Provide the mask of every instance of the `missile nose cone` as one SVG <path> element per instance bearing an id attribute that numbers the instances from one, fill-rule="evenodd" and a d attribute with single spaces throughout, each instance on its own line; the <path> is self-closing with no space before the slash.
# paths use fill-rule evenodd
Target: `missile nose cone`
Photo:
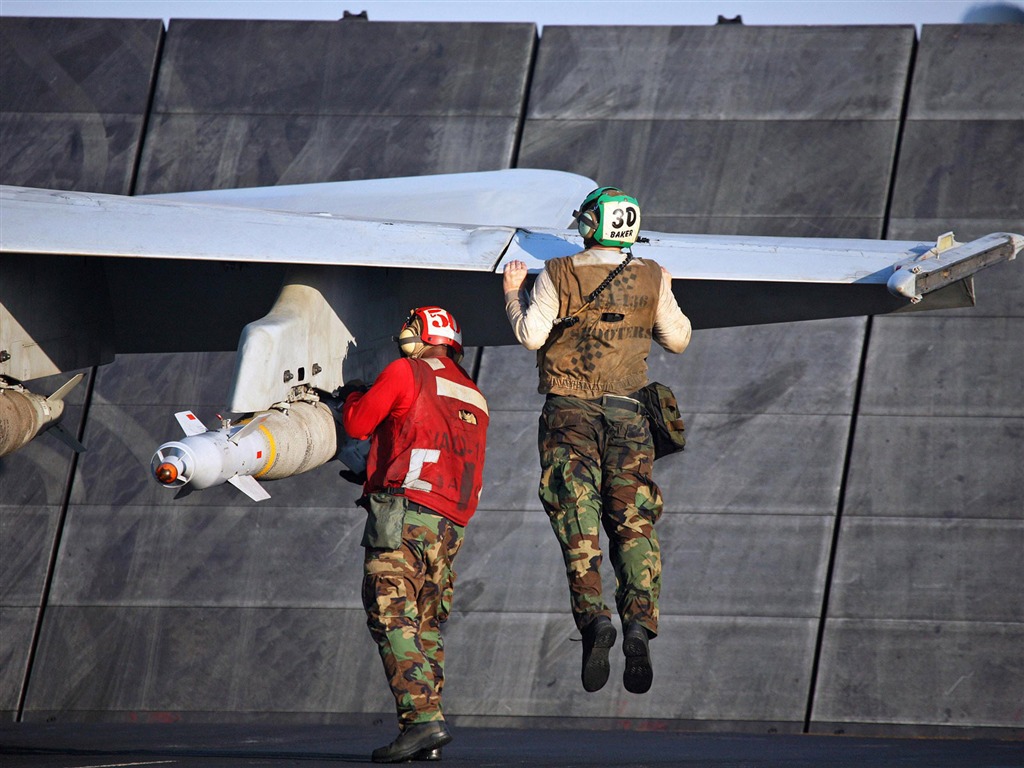
<path id="1" fill-rule="evenodd" d="M 155 469 L 155 476 L 158 481 L 163 484 L 168 485 L 174 482 L 178 477 L 178 469 L 172 464 L 168 462 L 164 462 Z"/>

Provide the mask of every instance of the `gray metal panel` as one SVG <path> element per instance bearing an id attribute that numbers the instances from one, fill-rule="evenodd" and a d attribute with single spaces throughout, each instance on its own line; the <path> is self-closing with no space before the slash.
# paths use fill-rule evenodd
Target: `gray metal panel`
<path id="1" fill-rule="evenodd" d="M 682 455 L 662 460 L 656 470 L 656 479 L 662 489 L 669 509 L 728 515 L 741 514 L 817 515 L 830 513 L 836 507 L 842 475 L 843 453 L 849 428 L 848 417 L 789 414 L 781 415 L 684 413 L 687 424 L 687 448 Z M 808 572 L 805 589 L 819 589 Z"/>
<path id="2" fill-rule="evenodd" d="M 446 639 L 446 712 L 455 715 L 483 714 L 557 717 L 622 718 L 753 721 L 788 724 L 796 730 L 803 719 L 809 670 L 806 660 L 814 645 L 815 622 L 801 619 L 692 618 L 664 617 L 659 637 L 650 643 L 655 676 L 651 691 L 642 697 L 627 693 L 622 686 L 622 654 L 617 648 L 611 655 L 611 677 L 606 687 L 596 694 L 586 694 L 579 685 L 579 636 L 566 609 L 564 616 L 476 613 L 453 617 Z M 495 686 L 501 684 L 501 694 L 496 697 Z M 480 638 L 495 638 L 496 642 L 482 642 Z"/>
<path id="3" fill-rule="evenodd" d="M 922 27 L 920 47 L 915 64 L 908 115 L 908 120 L 1004 120 L 1021 121 L 1024 114 L 1024 83 L 1020 71 L 1020 57 L 1024 47 L 1024 26 L 1017 24 L 974 24 L 970 25 L 926 25 Z"/>
<path id="4" fill-rule="evenodd" d="M 1020 371 L 1024 369 L 1024 318 L 965 318 L 920 316 L 876 319 L 868 355 L 861 409 L 864 414 L 902 416 L 1007 417 L 1024 418 L 1024 400 L 1021 396 Z"/>
<path id="5" fill-rule="evenodd" d="M 57 710 L 63 718 L 92 719 L 122 719 L 130 713 L 144 719 L 148 713 L 186 713 L 199 711 L 311 713 L 330 712 L 393 712 L 393 701 L 380 672 L 376 650 L 366 634 L 363 610 L 313 610 L 290 608 L 259 608 L 120 606 L 54 607 L 50 608 L 39 646 L 36 666 L 48 673 L 32 675 L 26 719 Z"/>
<path id="6" fill-rule="evenodd" d="M 1021 118 L 1016 120 L 911 120 L 906 124 L 894 194 L 892 213 L 894 220 L 917 219 L 922 226 L 935 219 L 947 222 L 946 229 L 954 229 L 963 241 L 969 237 L 960 232 L 976 219 L 1003 219 L 1024 224 L 1024 123 Z"/>
<path id="7" fill-rule="evenodd" d="M 72 508 L 65 529 L 65 538 L 51 598 L 53 604 L 67 606 L 129 606 L 331 608 L 363 609 L 358 591 L 362 580 L 363 548 L 359 545 L 366 513 L 356 508 L 308 507 L 298 511 L 269 504 L 241 506 L 244 497 L 238 496 L 238 506 L 178 505 L 170 512 L 155 512 L 172 494 L 158 499 L 155 481 L 151 498 L 115 506 L 93 505 Z M 278 483 L 269 483 L 269 491 L 276 492 Z M 132 482 L 130 478 L 120 476 L 121 484 Z"/>
<path id="8" fill-rule="evenodd" d="M 575 171 L 605 184 L 613 181 L 638 196 L 645 214 L 661 217 L 681 216 L 734 219 L 741 217 L 799 217 L 810 221 L 814 228 L 792 234 L 799 236 L 833 235 L 831 219 L 838 219 L 835 229 L 846 228 L 845 220 L 878 219 L 870 237 L 880 234 L 897 127 L 897 121 L 863 120 L 830 121 L 732 120 L 583 121 L 582 120 L 529 120 L 525 126 L 519 164 L 523 167 L 551 167 Z"/>
<path id="9" fill-rule="evenodd" d="M 1019 582 L 1024 548 L 1024 409 L 1020 396 L 1020 372 L 1024 359 L 1020 264 L 1010 262 L 977 277 L 978 308 L 926 315 L 877 318 L 873 321 L 854 440 L 811 728 L 846 727 L 870 722 L 926 726 L 1019 726 L 1021 678 L 1020 655 L 1024 609 Z M 923 28 L 894 191 L 889 237 L 930 236 L 952 228 L 962 242 L 979 233 L 1011 229 L 1024 220 L 1021 146 L 1024 136 L 1019 58 L 1024 28 L 969 25 Z"/>
<path id="10" fill-rule="evenodd" d="M 332 23 L 297 21 L 175 20 L 170 23 L 155 108 L 158 113 L 197 114 L 346 115 L 361 118 L 388 115 L 396 117 L 519 117 L 537 30 L 533 24 L 423 23 L 377 23 L 347 19 Z"/>
<path id="11" fill-rule="evenodd" d="M 153 112 L 151 133 L 141 164 L 138 190 L 146 193 L 497 169 L 510 166 L 537 32 L 532 24 L 452 24 L 340 22 L 230 21 L 172 21 Z"/>
<path id="12" fill-rule="evenodd" d="M 163 28 L 160 20 L 50 19 L 3 17 L 0 21 L 0 105 L 3 152 L 0 156 L 0 177 L 3 183 L 128 194 Z"/>
<path id="13" fill-rule="evenodd" d="M 150 93 L 151 75 L 163 26 L 160 20 L 123 20 L 76 18 L 37 18 L 2 16 L 0 20 L 0 68 L 5 86 L 0 90 L 0 111 L 25 113 L 144 114 Z"/>
<path id="14" fill-rule="evenodd" d="M 908 519 L 896 516 L 883 518 L 844 518 L 840 539 L 829 616 L 838 619 L 880 619 L 971 622 L 1015 622 L 1024 625 L 1024 591 L 1019 587 L 1024 568 L 1024 525 L 1018 520 Z"/>
<path id="15" fill-rule="evenodd" d="M 1024 124 L 1024 81 L 1020 78 L 1019 55 L 1024 48 L 1024 29 L 1019 25 L 924 26 L 923 28 L 894 192 L 888 236 L 897 239 L 953 229 L 962 242 L 985 232 L 1008 231 L 1024 226 Z M 1018 298 L 1024 286 L 1024 268 L 1012 262 L 987 271 L 975 278 L 979 306 L 977 310 L 953 312 L 960 316 L 1021 316 L 1024 306 Z"/>
<path id="16" fill-rule="evenodd" d="M 5 604 L 0 609 L 0 720 L 13 721 L 17 719 L 19 700 L 25 676 L 39 609 L 35 607 L 16 607 Z"/>
<path id="17" fill-rule="evenodd" d="M 664 565 L 661 618 L 707 616 L 814 619 L 819 613 L 832 525 L 832 516 L 786 515 L 699 514 L 668 509 L 658 527 Z M 548 614 L 561 617 L 571 627 L 563 558 L 544 512 L 538 507 L 521 512 L 502 509 L 481 509 L 473 519 L 457 563 L 456 610 L 467 613 Z M 614 572 L 607 557 L 601 565 L 605 596 L 611 602 L 615 587 Z M 499 582 L 492 575 L 497 572 L 504 576 Z M 809 580 L 819 587 L 807 589 Z"/>
<path id="18" fill-rule="evenodd" d="M 125 194 L 130 190 L 136 156 L 144 119 L 142 115 L 102 114 L 63 114 L 2 112 L 0 116 L 0 133 L 3 143 L 0 165 L 3 183 L 45 188 Z"/>
<path id="19" fill-rule="evenodd" d="M 1018 623 L 928 621 L 830 620 L 825 638 L 814 712 L 815 723 L 892 723 L 910 725 L 1020 727 L 1020 693 L 1024 688 L 1024 672 L 1020 664 L 1020 650 L 1024 645 L 1024 626 Z"/>
<path id="20" fill-rule="evenodd" d="M 589 119 L 607 121 L 770 119 L 787 120 L 896 120 L 899 116 L 915 33 L 912 27 L 746 27 L 738 24 L 701 27 L 546 26 L 544 32 L 533 83 L 528 117 L 532 120 Z"/>
<path id="21" fill-rule="evenodd" d="M 1022 520 L 1024 514 L 1024 418 L 965 417 L 946 413 L 932 416 L 887 414 L 879 416 L 862 415 L 858 417 L 845 503 L 845 514 L 857 516 L 885 516 L 941 519 L 970 518 L 978 520 Z"/>
<path id="22" fill-rule="evenodd" d="M 374 116 L 206 114 L 194 115 L 162 114 L 154 116 L 140 169 L 139 194 L 153 194 L 194 189 L 211 189 L 401 176 L 502 169 L 511 165 L 518 124 L 516 118 L 490 117 L 395 115 Z"/>
<path id="23" fill-rule="evenodd" d="M 683 410 L 733 414 L 851 414 L 865 324 L 865 318 L 845 318 L 792 324 L 695 331 L 687 350 L 680 355 L 670 354 L 654 343 L 648 361 L 651 378 L 655 380 L 671 379 Z M 685 296 L 682 305 L 685 313 Z"/>

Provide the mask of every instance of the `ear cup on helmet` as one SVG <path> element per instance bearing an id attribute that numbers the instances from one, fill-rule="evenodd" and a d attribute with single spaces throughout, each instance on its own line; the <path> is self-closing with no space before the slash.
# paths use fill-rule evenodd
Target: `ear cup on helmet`
<path id="1" fill-rule="evenodd" d="M 597 208 L 582 211 L 577 220 L 577 224 L 580 235 L 587 239 L 591 238 L 597 233 L 599 226 L 599 214 Z"/>
<path id="2" fill-rule="evenodd" d="M 425 347 L 420 337 L 420 333 L 416 327 L 408 326 L 402 329 L 398 337 L 398 344 L 401 352 L 404 356 L 412 358 L 418 357 Z"/>

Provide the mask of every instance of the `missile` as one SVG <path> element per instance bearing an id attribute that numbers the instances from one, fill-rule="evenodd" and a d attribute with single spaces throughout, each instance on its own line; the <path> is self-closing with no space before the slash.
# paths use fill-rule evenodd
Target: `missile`
<path id="1" fill-rule="evenodd" d="M 48 431 L 77 452 L 85 452 L 85 447 L 58 424 L 64 413 L 64 398 L 83 379 L 84 374 L 79 373 L 48 397 L 33 393 L 20 384 L 12 384 L 0 376 L 0 458 L 24 446 L 42 432 Z"/>
<path id="2" fill-rule="evenodd" d="M 257 502 L 271 497 L 258 480 L 280 479 L 311 470 L 333 459 L 338 449 L 335 422 L 330 408 L 322 402 L 299 401 L 288 405 L 285 409 L 272 409 L 258 413 L 235 424 L 225 421 L 219 429 L 209 431 L 192 411 L 176 412 L 175 417 L 186 436 L 180 440 L 167 442 L 158 447 L 151 461 L 152 474 L 158 483 L 169 488 L 205 489 L 228 482 Z"/>

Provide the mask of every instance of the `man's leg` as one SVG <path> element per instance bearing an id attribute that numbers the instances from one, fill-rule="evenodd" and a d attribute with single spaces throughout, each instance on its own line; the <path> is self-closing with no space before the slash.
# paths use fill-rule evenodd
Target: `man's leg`
<path id="1" fill-rule="evenodd" d="M 450 564 L 461 543 L 462 529 L 439 516 L 408 511 L 403 531 L 403 546 L 398 550 L 366 550 L 363 596 L 370 632 L 376 642 L 395 701 L 401 733 L 392 743 L 373 752 L 372 761 L 390 763 L 418 759 L 440 759 L 439 748 L 451 740 L 441 712 L 444 655 L 439 626 L 448 613 L 454 579 Z"/>
<path id="2" fill-rule="evenodd" d="M 601 468 L 596 442 L 599 438 L 592 423 L 595 417 L 583 407 L 557 405 L 562 401 L 579 402 L 571 398 L 554 398 L 546 403 L 540 419 L 539 440 L 541 471 L 539 496 L 561 548 L 569 587 L 571 608 L 577 627 L 581 630 L 599 615 L 610 616 L 609 611 L 603 599 L 600 569 L 603 555 L 600 546 L 601 500 L 600 496 Z"/>
<path id="3" fill-rule="evenodd" d="M 585 691 L 595 691 L 603 687 L 609 676 L 608 650 L 615 644 L 616 632 L 610 620 L 610 613 L 603 599 L 600 569 L 602 558 L 599 538 L 601 513 L 599 444 L 600 412 L 571 398 L 558 398 L 547 401 L 540 420 L 539 443 L 542 472 L 539 495 L 562 551 L 569 587 L 571 607 L 575 623 L 583 635 L 583 648 L 581 678 Z"/>
<path id="4" fill-rule="evenodd" d="M 377 645 L 389 685 L 395 698 L 400 729 L 416 723 L 441 719 L 440 703 L 435 690 L 434 670 L 424 651 L 420 636 L 419 596 L 424 586 L 426 567 L 422 559 L 419 542 L 406 538 L 398 550 L 367 549 L 364 562 L 363 601 L 370 633 Z"/>
<path id="5" fill-rule="evenodd" d="M 453 564 L 463 540 L 464 528 L 440 516 L 420 513 L 410 513 L 408 518 L 415 524 L 432 528 L 432 536 L 424 548 L 424 561 L 426 569 L 424 584 L 418 599 L 418 609 L 420 621 L 420 642 L 424 655 L 432 670 L 435 694 L 440 708 L 444 683 L 444 647 L 441 627 L 447 620 L 451 609 L 456 575 Z"/>
<path id="6" fill-rule="evenodd" d="M 623 651 L 626 657 L 624 685 L 632 693 L 645 693 L 654 679 L 647 641 L 658 633 L 661 568 L 660 546 L 654 525 L 661 516 L 663 504 L 661 493 L 652 476 L 653 452 L 649 431 L 642 416 L 620 411 L 609 414 L 608 437 L 605 455 L 603 496 L 604 502 L 604 526 L 609 538 L 609 553 L 617 576 L 616 603 L 624 628 Z"/>

